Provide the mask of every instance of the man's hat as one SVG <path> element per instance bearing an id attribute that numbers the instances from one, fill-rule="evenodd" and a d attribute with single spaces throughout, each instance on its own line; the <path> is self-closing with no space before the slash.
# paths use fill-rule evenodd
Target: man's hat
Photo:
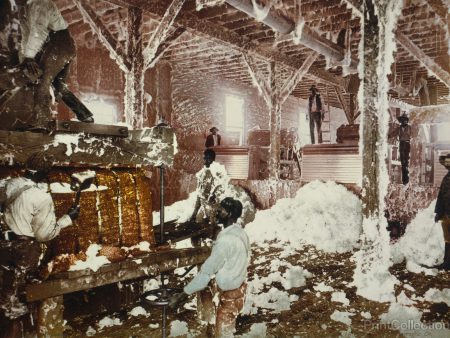
<path id="1" fill-rule="evenodd" d="M 314 84 L 312 85 L 311 86 L 309 90 L 310 91 L 312 92 L 313 90 L 317 91 L 317 89 L 315 85 Z"/>
<path id="2" fill-rule="evenodd" d="M 404 113 L 398 117 L 397 118 L 398 121 L 401 122 L 404 120 L 407 121 L 409 121 L 409 119 L 407 115 L 405 114 L 407 113 Z"/>
<path id="3" fill-rule="evenodd" d="M 208 131 L 213 132 L 215 129 L 215 131 L 219 131 L 219 129 L 215 127 L 213 127 Z"/>
<path id="4" fill-rule="evenodd" d="M 450 153 L 447 153 L 449 154 L 439 156 L 439 163 L 442 165 L 447 166 L 445 167 L 450 166 Z"/>

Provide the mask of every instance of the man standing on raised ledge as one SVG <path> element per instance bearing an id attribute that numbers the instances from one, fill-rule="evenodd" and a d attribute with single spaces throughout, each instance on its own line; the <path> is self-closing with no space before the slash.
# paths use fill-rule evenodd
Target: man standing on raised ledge
<path id="1" fill-rule="evenodd" d="M 33 82 L 37 82 L 34 98 L 34 122 L 30 129 L 43 130 L 48 129 L 48 121 L 52 119 L 50 86 L 53 85 L 55 89 L 55 97 L 60 96 L 65 104 L 76 114 L 78 120 L 89 123 L 94 122 L 93 115 L 83 103 L 69 90 L 65 81 L 68 74 L 70 63 L 75 55 L 76 50 L 74 41 L 69 33 L 68 26 L 55 4 L 52 0 L 15 0 L 19 10 L 19 16 L 22 39 L 19 54 L 19 60 L 24 71 Z"/>
<path id="2" fill-rule="evenodd" d="M 318 139 L 318 143 L 321 144 L 322 142 L 322 135 L 321 128 L 323 117 L 322 103 L 320 95 L 315 85 L 311 85 L 310 90 L 309 103 L 308 107 L 309 117 L 310 130 L 311 144 L 315 144 L 314 126 L 316 126 Z"/>
<path id="3" fill-rule="evenodd" d="M 208 148 L 219 146 L 221 145 L 221 135 L 218 134 L 219 129 L 215 127 L 210 128 L 210 132 L 211 134 L 207 136 L 205 144 L 205 147 Z"/>

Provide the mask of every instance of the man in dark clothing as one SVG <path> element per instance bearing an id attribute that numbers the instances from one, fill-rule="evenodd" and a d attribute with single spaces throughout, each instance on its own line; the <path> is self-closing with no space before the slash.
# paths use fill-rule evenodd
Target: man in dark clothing
<path id="1" fill-rule="evenodd" d="M 444 165 L 448 172 L 444 177 L 441 184 L 435 208 L 435 220 L 436 222 L 440 221 L 442 226 L 444 235 L 445 247 L 444 262 L 434 267 L 443 270 L 450 270 L 450 153 L 439 157 L 440 164 Z"/>
<path id="2" fill-rule="evenodd" d="M 400 159 L 402 170 L 402 182 L 405 186 L 409 181 L 409 170 L 410 148 L 411 128 L 412 127 L 408 124 L 409 120 L 405 113 L 398 117 L 400 125 L 397 129 L 397 134 L 399 142 Z"/>
<path id="3" fill-rule="evenodd" d="M 212 148 L 210 147 L 220 146 L 221 142 L 221 136 L 217 133 L 219 130 L 218 128 L 214 127 L 213 126 L 210 130 L 210 132 L 211 134 L 207 136 L 205 144 L 206 149 L 207 148 Z"/>
<path id="4" fill-rule="evenodd" d="M 311 144 L 315 144 L 314 123 L 316 126 L 318 138 L 318 144 L 322 143 L 322 137 L 321 126 L 323 118 L 322 104 L 320 94 L 314 84 L 310 87 L 311 94 L 309 97 L 309 104 L 308 108 L 309 116 L 310 132 L 311 140 Z"/>
<path id="5" fill-rule="evenodd" d="M 35 92 L 34 103 L 35 120 L 32 126 L 37 129 L 47 129 L 47 122 L 52 118 L 50 86 L 53 85 L 55 89 L 55 96 L 60 96 L 65 104 L 73 110 L 79 120 L 83 122 L 94 122 L 92 113 L 68 90 L 65 80 L 68 73 L 70 63 L 75 55 L 76 50 L 74 41 L 69 33 L 68 26 L 54 2 L 50 0 L 16 0 L 19 10 L 19 18 L 22 38 L 19 55 L 21 67 L 33 82 L 38 79 Z"/>

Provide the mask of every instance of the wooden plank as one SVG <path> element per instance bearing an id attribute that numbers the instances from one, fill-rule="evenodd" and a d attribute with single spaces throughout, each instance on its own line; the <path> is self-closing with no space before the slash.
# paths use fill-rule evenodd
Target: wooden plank
<path id="1" fill-rule="evenodd" d="M 153 252 L 141 257 L 131 259 L 118 263 L 113 263 L 100 268 L 97 272 L 83 269 L 83 273 L 77 272 L 74 278 L 54 279 L 45 281 L 38 284 L 30 284 L 26 286 L 26 301 L 31 302 L 41 300 L 77 291 L 90 289 L 100 286 L 133 279 L 151 276 L 155 276 L 163 272 L 171 271 L 178 267 L 189 266 L 203 263 L 209 255 L 211 249 L 207 247 Z"/>
<path id="2" fill-rule="evenodd" d="M 118 136 L 116 137 L 128 137 L 128 128 L 124 126 L 105 125 L 93 123 L 85 123 L 77 121 L 72 121 L 56 120 L 51 123 L 52 128 L 55 132 L 74 133 L 83 133 L 93 135 Z"/>
<path id="3" fill-rule="evenodd" d="M 154 127 L 141 130 L 130 131 L 129 136 L 125 138 L 87 135 L 83 133 L 75 134 L 61 134 L 51 135 L 39 133 L 7 131 L 0 130 L 0 164 L 8 165 L 23 164 L 30 154 L 37 151 L 45 151 L 48 155 L 53 155 L 56 165 L 87 166 L 122 166 L 151 165 L 156 166 L 162 163 L 168 166 L 173 165 L 174 147 L 174 133 L 171 128 L 163 127 Z"/>

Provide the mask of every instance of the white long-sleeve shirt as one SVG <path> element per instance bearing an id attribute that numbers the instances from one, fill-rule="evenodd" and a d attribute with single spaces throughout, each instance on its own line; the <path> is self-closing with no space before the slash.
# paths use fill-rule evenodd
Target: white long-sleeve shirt
<path id="1" fill-rule="evenodd" d="M 188 294 L 192 294 L 205 288 L 215 273 L 216 276 L 216 282 L 219 288 L 224 291 L 236 289 L 246 280 L 248 267 L 250 259 L 250 246 L 248 237 L 244 230 L 237 224 L 232 224 L 220 232 L 212 248 L 211 254 L 203 264 L 199 272 L 189 284 L 184 287 L 184 292 Z"/>
<path id="2" fill-rule="evenodd" d="M 61 229 L 71 225 L 72 221 L 68 215 L 64 215 L 57 222 L 55 214 L 54 204 L 50 193 L 38 187 L 36 183 L 29 179 L 24 177 L 10 179 L 5 181 L 3 187 L 0 186 L 0 198 L 5 205 L 3 216 L 5 224 L 16 234 L 36 238 L 39 242 L 44 242 L 52 239 L 58 235 Z"/>
<path id="3" fill-rule="evenodd" d="M 63 30 L 68 28 L 68 26 L 54 2 L 51 0 L 29 0 L 25 7 L 22 15 L 20 15 L 21 33 L 22 37 L 20 54 L 19 57 L 21 62 L 25 58 L 34 58 L 41 49 L 50 32 L 55 31 Z"/>

